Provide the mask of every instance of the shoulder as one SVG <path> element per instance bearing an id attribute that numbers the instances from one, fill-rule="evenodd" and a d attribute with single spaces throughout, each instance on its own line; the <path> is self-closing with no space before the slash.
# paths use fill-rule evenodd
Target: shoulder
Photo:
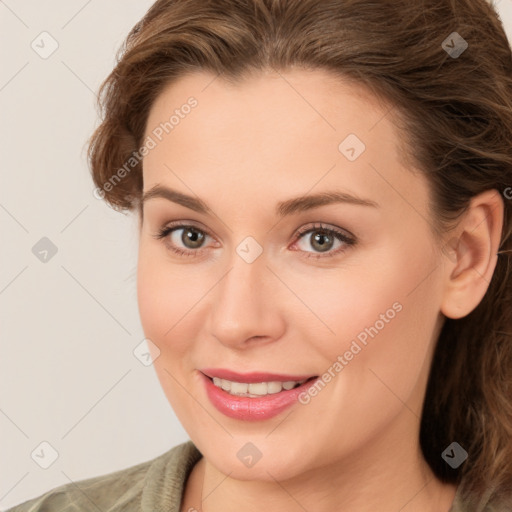
<path id="1" fill-rule="evenodd" d="M 171 506 L 179 505 L 185 481 L 193 466 L 202 455 L 190 440 L 172 448 L 158 457 L 127 468 L 103 475 L 64 484 L 34 498 L 13 507 L 5 512 L 57 512 L 86 511 L 117 512 L 170 510 Z"/>
<path id="2" fill-rule="evenodd" d="M 512 492 L 506 493 L 496 491 L 494 488 L 489 488 L 483 495 L 477 496 L 466 490 L 462 482 L 458 487 L 454 501 L 449 512 L 508 512 L 512 511 Z"/>

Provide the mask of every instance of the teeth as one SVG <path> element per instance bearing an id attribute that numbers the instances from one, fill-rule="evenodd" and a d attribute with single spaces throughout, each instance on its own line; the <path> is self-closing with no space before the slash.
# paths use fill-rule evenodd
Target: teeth
<path id="1" fill-rule="evenodd" d="M 230 389 L 228 390 L 231 394 L 235 394 L 238 395 L 247 393 L 248 389 L 248 384 L 244 383 L 232 382 L 228 381 L 224 381 L 224 382 L 228 382 L 229 384 Z"/>
<path id="2" fill-rule="evenodd" d="M 231 394 L 237 396 L 255 397 L 278 393 L 283 390 L 290 390 L 299 385 L 303 384 L 307 379 L 299 382 L 295 381 L 280 382 L 278 381 L 255 383 L 241 383 L 213 377 L 213 381 L 214 385 L 221 388 Z"/>
<path id="3" fill-rule="evenodd" d="M 270 382 L 266 383 L 267 389 L 267 392 L 270 394 L 274 394 L 280 392 L 283 388 L 283 386 L 278 382 Z M 264 386 L 265 384 L 265 383 L 263 384 Z"/>

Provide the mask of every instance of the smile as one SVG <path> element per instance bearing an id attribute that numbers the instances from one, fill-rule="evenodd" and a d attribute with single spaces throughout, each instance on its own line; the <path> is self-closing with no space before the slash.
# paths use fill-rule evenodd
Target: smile
<path id="1" fill-rule="evenodd" d="M 201 370 L 199 375 L 204 384 L 207 398 L 216 409 L 228 417 L 246 421 L 252 421 L 269 419 L 279 414 L 297 402 L 300 394 L 304 392 L 317 381 L 318 376 L 283 375 L 264 373 L 239 374 L 228 370 Z"/>
<path id="2" fill-rule="evenodd" d="M 213 380 L 213 384 L 232 395 L 239 396 L 252 397 L 265 396 L 269 394 L 275 394 L 280 392 L 283 390 L 290 390 L 303 384 L 307 379 L 303 380 L 299 382 L 295 381 L 289 381 L 283 382 L 275 381 L 256 383 L 246 383 L 227 380 L 214 377 Z"/>

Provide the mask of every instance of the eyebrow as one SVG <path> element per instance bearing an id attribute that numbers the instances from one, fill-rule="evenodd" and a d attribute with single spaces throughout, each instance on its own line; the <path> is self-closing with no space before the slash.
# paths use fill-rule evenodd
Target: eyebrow
<path id="1" fill-rule="evenodd" d="M 363 206 L 378 207 L 379 205 L 374 201 L 357 197 L 348 193 L 339 191 L 327 191 L 319 193 L 290 199 L 278 203 L 275 210 L 276 216 L 283 217 L 316 208 L 322 206 L 337 203 L 345 203 Z M 161 185 L 156 185 L 144 193 L 141 202 L 141 207 L 149 200 L 155 198 L 162 198 L 181 205 L 199 213 L 206 214 L 212 214 L 213 212 L 203 200 Z"/>

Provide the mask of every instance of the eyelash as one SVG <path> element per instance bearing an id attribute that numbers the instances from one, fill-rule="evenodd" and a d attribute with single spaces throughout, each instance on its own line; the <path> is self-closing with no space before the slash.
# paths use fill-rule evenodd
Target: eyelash
<path id="1" fill-rule="evenodd" d="M 342 242 L 348 247 L 356 245 L 356 239 L 350 237 L 338 229 L 330 228 L 325 227 L 322 223 L 311 226 L 305 227 L 298 230 L 295 243 L 305 236 L 306 234 L 311 232 L 320 231 L 325 234 L 330 235 Z M 195 226 L 190 224 L 177 223 L 166 226 L 158 231 L 154 238 L 162 240 L 174 231 L 185 228 L 191 228 L 200 233 L 205 234 L 213 238 L 208 232 Z M 311 253 L 307 251 L 299 251 L 304 254 L 303 257 L 308 258 L 321 259 L 335 256 L 345 251 L 346 247 L 343 246 L 336 250 L 323 253 Z M 193 250 L 187 250 L 179 248 L 166 244 L 169 249 L 180 256 L 195 257 L 202 251 L 201 249 Z"/>

